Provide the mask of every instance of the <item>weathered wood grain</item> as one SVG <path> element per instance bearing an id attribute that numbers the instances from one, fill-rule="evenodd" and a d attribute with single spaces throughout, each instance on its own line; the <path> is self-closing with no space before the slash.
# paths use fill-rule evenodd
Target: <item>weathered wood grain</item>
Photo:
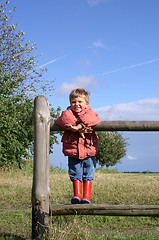
<path id="1" fill-rule="evenodd" d="M 49 103 L 47 99 L 43 96 L 39 96 L 35 98 L 34 105 L 34 172 L 33 176 L 32 199 L 32 238 L 34 239 L 38 238 L 39 239 L 46 239 L 48 232 L 49 207 L 49 147 L 50 125 L 50 120 Z"/>
<path id="2" fill-rule="evenodd" d="M 116 205 L 96 204 L 70 204 L 52 204 L 54 205 L 50 205 L 50 215 L 54 216 L 63 215 L 97 215 L 116 216 L 148 216 L 159 217 L 159 205 Z"/>
<path id="3" fill-rule="evenodd" d="M 102 122 L 95 126 L 94 127 L 93 129 L 96 131 L 159 131 L 159 121 L 102 121 Z M 53 131 L 63 131 L 64 129 L 57 125 L 55 121 L 51 120 L 50 125 L 50 130 Z"/>

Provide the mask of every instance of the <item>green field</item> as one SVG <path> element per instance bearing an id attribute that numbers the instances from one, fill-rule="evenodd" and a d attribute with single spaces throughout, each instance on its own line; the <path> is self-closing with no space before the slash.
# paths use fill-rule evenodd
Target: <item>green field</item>
<path id="1" fill-rule="evenodd" d="M 77 240 L 81 239 L 86 240 L 106 239 L 129 240 L 159 240 L 159 218 L 155 217 L 127 217 L 93 216 L 59 216 L 57 217 L 50 217 L 50 234 L 49 239 L 54 239 L 63 240 L 61 239 Z M 92 203 L 102 204 L 119 205 L 159 205 L 159 173 L 109 173 L 97 170 L 93 183 L 92 196 Z M 31 239 L 31 199 L 32 175 L 21 171 L 0 171 L 0 239 Z M 67 172 L 57 171 L 50 171 L 50 188 L 51 192 L 50 201 L 51 204 L 69 204 L 72 196 L 72 184 L 68 176 Z"/>

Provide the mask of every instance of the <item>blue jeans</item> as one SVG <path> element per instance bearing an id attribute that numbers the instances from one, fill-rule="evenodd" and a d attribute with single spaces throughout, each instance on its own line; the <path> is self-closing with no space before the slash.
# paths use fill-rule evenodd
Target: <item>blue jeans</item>
<path id="1" fill-rule="evenodd" d="M 96 167 L 96 158 L 94 155 L 93 157 L 89 157 L 82 160 L 77 159 L 79 158 L 74 158 L 68 157 L 68 164 L 69 174 L 71 181 L 80 180 L 81 182 L 84 181 L 92 181 L 94 179 L 94 175 Z"/>

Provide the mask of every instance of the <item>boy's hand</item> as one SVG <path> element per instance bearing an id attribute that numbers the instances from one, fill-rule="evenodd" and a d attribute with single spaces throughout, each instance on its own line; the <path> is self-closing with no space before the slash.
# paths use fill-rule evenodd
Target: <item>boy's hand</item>
<path id="1" fill-rule="evenodd" d="M 93 129 L 90 127 L 84 127 L 78 131 L 81 133 L 92 133 Z"/>
<path id="2" fill-rule="evenodd" d="M 80 132 L 82 129 L 82 125 L 80 125 L 80 124 L 76 126 L 73 126 L 70 124 L 66 125 L 65 124 L 65 128 L 74 132 L 75 132 L 79 131 L 80 135 L 81 135 L 84 140 L 85 138 L 84 133 L 82 132 Z"/>
<path id="3" fill-rule="evenodd" d="M 75 132 L 79 131 L 82 127 L 82 125 L 80 125 L 80 124 L 76 126 L 72 126 L 71 124 L 67 124 L 66 126 L 65 124 L 65 129 L 71 130 L 71 131 Z"/>
<path id="4" fill-rule="evenodd" d="M 84 140 L 85 138 L 84 132 L 85 133 L 90 133 L 94 130 L 90 127 L 84 127 L 78 131 L 81 135 Z"/>
<path id="5" fill-rule="evenodd" d="M 85 133 L 90 133 L 94 130 L 90 127 L 84 127 L 80 124 L 76 125 L 78 126 L 73 126 L 70 124 L 66 125 L 65 124 L 65 129 L 72 130 L 70 131 L 77 132 L 78 131 L 84 140 L 85 138 L 84 132 Z"/>

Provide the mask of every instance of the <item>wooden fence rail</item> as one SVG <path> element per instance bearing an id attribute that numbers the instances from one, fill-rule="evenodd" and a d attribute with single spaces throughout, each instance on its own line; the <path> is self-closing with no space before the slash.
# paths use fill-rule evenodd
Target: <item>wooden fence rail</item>
<path id="1" fill-rule="evenodd" d="M 92 128 L 96 131 L 159 131 L 159 121 L 103 121 L 94 127 Z M 52 120 L 50 123 L 50 130 L 53 131 L 60 131 L 65 130 L 60 127 L 60 126 L 56 124 L 56 122 Z"/>
<path id="2" fill-rule="evenodd" d="M 99 204 L 79 205 L 80 204 L 73 205 L 67 204 L 69 205 L 63 204 L 54 204 L 50 205 L 50 215 L 54 216 L 65 215 L 98 215 L 117 216 L 144 216 L 159 217 L 159 205 L 113 205 Z"/>
<path id="3" fill-rule="evenodd" d="M 50 131 L 63 131 L 63 129 L 57 125 L 55 121 L 50 120 L 49 104 L 47 99 L 43 96 L 36 96 L 34 103 L 34 167 L 33 176 L 32 199 L 32 239 L 47 239 L 48 235 L 49 199 L 49 139 Z M 103 205 L 92 204 L 90 205 L 52 205 L 50 208 L 50 214 L 54 215 L 74 215 L 78 214 L 83 215 L 94 215 L 129 216 L 155 216 L 159 217 L 159 206 L 144 206 L 139 206 Z M 99 131 L 159 131 L 159 121 L 104 121 L 94 127 L 94 130 Z"/>

